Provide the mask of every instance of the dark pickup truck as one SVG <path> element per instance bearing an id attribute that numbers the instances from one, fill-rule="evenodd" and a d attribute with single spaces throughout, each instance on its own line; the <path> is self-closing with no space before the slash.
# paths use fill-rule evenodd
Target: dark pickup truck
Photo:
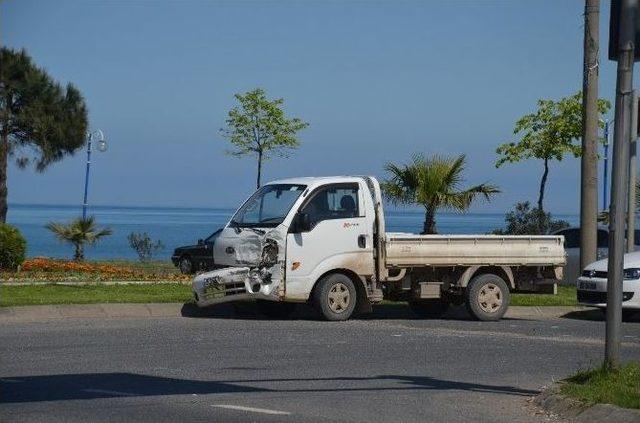
<path id="1" fill-rule="evenodd" d="M 174 265 L 180 269 L 181 273 L 186 274 L 196 273 L 198 271 L 206 271 L 215 269 L 215 264 L 213 248 L 215 240 L 220 233 L 222 229 L 219 229 L 206 238 L 198 240 L 197 244 L 177 247 L 174 251 L 171 259 Z"/>

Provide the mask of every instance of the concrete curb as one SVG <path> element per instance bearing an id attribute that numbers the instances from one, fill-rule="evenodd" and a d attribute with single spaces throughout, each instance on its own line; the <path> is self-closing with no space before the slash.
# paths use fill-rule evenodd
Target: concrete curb
<path id="1" fill-rule="evenodd" d="M 32 306 L 0 307 L 0 323 L 31 322 L 70 318 L 119 318 L 152 317 L 181 317 L 184 303 L 110 303 L 104 304 L 37 305 Z M 576 307 L 529 307 L 517 306 L 509 308 L 506 318 L 521 319 L 554 319 L 571 312 L 587 310 L 586 308 Z M 452 312 L 447 314 L 451 317 L 465 318 L 465 316 L 456 316 L 464 311 Z"/>
<path id="2" fill-rule="evenodd" d="M 535 398 L 534 402 L 546 410 L 563 418 L 576 422 L 581 422 L 588 423 L 609 421 L 613 422 L 640 423 L 640 410 L 628 409 L 609 404 L 597 404 L 592 406 L 588 406 L 575 399 L 567 397 L 558 393 L 558 388 L 556 387 L 545 390 Z"/>

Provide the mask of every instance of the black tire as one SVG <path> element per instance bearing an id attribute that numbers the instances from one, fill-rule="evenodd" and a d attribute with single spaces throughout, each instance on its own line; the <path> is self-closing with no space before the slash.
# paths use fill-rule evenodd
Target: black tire
<path id="1" fill-rule="evenodd" d="M 315 288 L 313 296 L 313 304 L 324 319 L 331 321 L 343 321 L 349 319 L 355 308 L 357 300 L 357 295 L 355 287 L 351 279 L 343 274 L 336 273 L 325 276 L 320 280 Z"/>
<path id="2" fill-rule="evenodd" d="M 470 281 L 465 291 L 465 305 L 471 316 L 478 320 L 485 321 L 496 321 L 501 319 L 508 309 L 510 298 L 509 288 L 504 280 L 499 276 L 492 274 L 483 274 L 475 277 Z"/>
<path id="3" fill-rule="evenodd" d="M 274 301 L 258 300 L 256 304 L 260 313 L 269 318 L 278 319 L 283 319 L 290 318 L 296 310 L 297 304 L 293 303 L 279 302 Z"/>
<path id="4" fill-rule="evenodd" d="M 441 299 L 428 299 L 426 300 L 418 300 L 410 301 L 408 304 L 411 310 L 417 317 L 425 319 L 432 319 L 439 318 L 446 312 L 449 307 L 449 302 Z"/>
<path id="5" fill-rule="evenodd" d="M 180 258 L 179 264 L 178 266 L 182 274 L 190 274 L 194 273 L 194 266 L 192 261 L 189 256 L 184 256 Z"/>

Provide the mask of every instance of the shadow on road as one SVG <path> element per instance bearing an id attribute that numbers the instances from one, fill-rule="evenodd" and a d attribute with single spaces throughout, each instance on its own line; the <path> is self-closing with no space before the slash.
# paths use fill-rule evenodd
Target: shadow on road
<path id="1" fill-rule="evenodd" d="M 310 306 L 306 304 L 298 304 L 295 312 L 287 318 L 271 318 L 261 314 L 255 304 L 248 302 L 239 302 L 235 303 L 225 303 L 205 308 L 199 308 L 193 303 L 185 303 L 181 310 L 182 317 L 202 318 L 269 320 L 321 320 L 319 314 Z M 371 313 L 360 313 L 351 318 L 357 320 L 425 320 L 412 313 L 409 307 L 403 302 L 374 305 Z M 452 306 L 441 319 L 446 320 L 473 320 L 463 306 Z M 502 320 L 527 320 L 504 317 Z"/>
<path id="2" fill-rule="evenodd" d="M 606 321 L 604 311 L 594 308 L 590 309 L 570 312 L 560 317 L 564 318 L 576 320 L 597 321 Z M 623 310 L 623 322 L 640 322 L 640 311 Z"/>
<path id="3" fill-rule="evenodd" d="M 200 381 L 125 373 L 92 373 L 90 374 L 70 374 L 0 378 L 0 403 L 17 403 L 68 400 L 124 397 L 205 394 L 268 392 L 325 392 L 368 391 L 455 390 L 525 396 L 536 395 L 537 391 L 522 389 L 515 387 L 451 381 L 424 376 L 383 375 L 368 377 L 284 378 L 241 380 Z M 260 386 L 246 386 L 251 383 Z M 287 389 L 287 384 L 295 385 Z"/>

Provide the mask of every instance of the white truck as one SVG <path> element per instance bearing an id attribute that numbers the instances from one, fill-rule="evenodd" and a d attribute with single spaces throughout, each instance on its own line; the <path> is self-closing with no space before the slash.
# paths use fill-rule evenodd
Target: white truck
<path id="1" fill-rule="evenodd" d="M 197 306 L 204 307 L 219 303 L 242 300 L 255 300 L 267 315 L 284 315 L 291 312 L 296 303 L 312 303 L 326 320 L 346 320 L 356 311 L 370 311 L 372 305 L 386 299 L 407 301 L 414 312 L 422 317 L 434 317 L 443 313 L 450 304 L 465 304 L 471 315 L 480 320 L 499 320 L 509 306 L 510 291 L 554 293 L 566 262 L 563 236 L 444 235 L 424 235 L 385 232 L 385 220 L 379 183 L 374 177 L 362 176 L 296 178 L 271 182 L 258 189 L 236 212 L 214 241 L 213 252 L 217 269 L 196 276 L 192 285 Z"/>

